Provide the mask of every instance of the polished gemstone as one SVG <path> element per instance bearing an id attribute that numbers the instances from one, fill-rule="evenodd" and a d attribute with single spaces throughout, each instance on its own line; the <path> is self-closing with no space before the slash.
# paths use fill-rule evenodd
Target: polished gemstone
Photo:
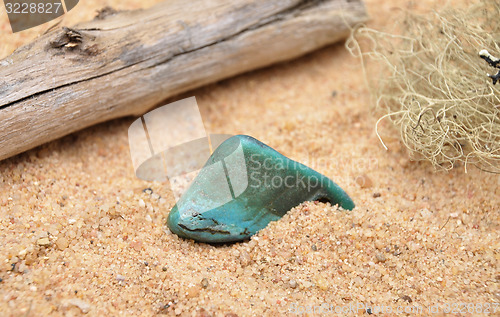
<path id="1" fill-rule="evenodd" d="M 234 242 L 246 239 L 265 227 L 272 221 L 280 219 L 287 211 L 305 201 L 316 201 L 329 202 L 333 205 L 337 204 L 344 209 L 350 210 L 354 208 L 354 203 L 340 187 L 327 177 L 304 165 L 289 159 L 265 144 L 249 136 L 238 135 L 225 140 L 211 155 L 207 162 L 170 212 L 167 223 L 171 231 L 182 237 L 208 243 Z"/>

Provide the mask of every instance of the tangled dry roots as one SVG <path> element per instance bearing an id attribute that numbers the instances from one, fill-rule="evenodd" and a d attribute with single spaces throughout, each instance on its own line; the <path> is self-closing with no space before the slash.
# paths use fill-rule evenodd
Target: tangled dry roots
<path id="1" fill-rule="evenodd" d="M 382 65 L 381 76 L 367 76 L 369 86 L 377 101 L 377 108 L 383 115 L 379 121 L 388 118 L 399 128 L 402 140 L 414 159 L 427 159 L 437 168 L 450 169 L 462 162 L 466 168 L 470 163 L 482 169 L 496 173 L 500 173 L 500 84 L 494 84 L 487 74 L 496 74 L 498 70 L 479 57 L 479 52 L 484 49 L 497 58 L 500 54 L 500 3 L 496 0 L 485 0 L 464 10 L 450 9 L 423 15 L 405 13 L 399 28 L 398 35 L 377 31 L 363 26 L 354 30 L 346 45 L 351 54 L 361 57 L 364 65 L 367 58 L 377 61 L 376 65 Z"/>

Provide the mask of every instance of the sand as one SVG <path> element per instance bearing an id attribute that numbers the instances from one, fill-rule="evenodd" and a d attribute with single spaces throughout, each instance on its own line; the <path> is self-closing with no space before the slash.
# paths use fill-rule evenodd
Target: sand
<path id="1" fill-rule="evenodd" d="M 293 61 L 243 75 L 187 93 L 176 99 L 196 95 L 208 132 L 252 135 L 293 159 L 310 166 L 331 178 L 349 193 L 358 206 L 352 211 L 344 211 L 328 204 L 308 202 L 294 208 L 282 219 L 271 224 L 248 241 L 224 246 L 213 246 L 180 239 L 166 229 L 165 220 L 175 201 L 167 184 L 141 181 L 135 177 L 128 148 L 127 129 L 135 118 L 123 118 L 95 126 L 0 162 L 0 316 L 140 316 L 161 315 L 202 316 L 280 316 L 311 311 L 328 315 L 424 316 L 500 316 L 500 246 L 499 235 L 500 177 L 470 168 L 466 174 L 461 166 L 449 172 L 435 172 L 429 163 L 411 161 L 395 130 L 387 123 L 382 123 L 380 131 L 389 149 L 385 151 L 375 135 L 374 126 L 376 119 L 358 61 L 350 56 L 340 43 Z M 110 4 L 120 9 L 132 9 L 152 3 L 129 1 L 82 1 L 63 21 L 68 25 L 93 17 L 96 7 Z M 409 2 L 368 0 L 372 28 L 388 25 L 397 6 L 409 7 Z M 1 57 L 45 30 L 43 26 L 15 35 L 6 33 L 6 18 L 1 17 Z M 422 3 L 411 10 L 429 10 Z"/>

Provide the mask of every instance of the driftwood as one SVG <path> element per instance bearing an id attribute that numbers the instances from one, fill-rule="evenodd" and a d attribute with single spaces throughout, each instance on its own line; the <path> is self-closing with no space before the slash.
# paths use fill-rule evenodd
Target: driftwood
<path id="1" fill-rule="evenodd" d="M 44 35 L 0 61 L 0 160 L 94 124 L 128 115 L 140 115 L 167 98 L 188 90 L 247 71 L 297 57 L 343 38 L 349 33 L 349 26 L 368 20 L 362 0 L 325 0 L 313 1 L 287 0 L 265 1 L 243 0 L 228 1 L 216 0 L 170 0 L 146 10 L 119 12 L 105 11 L 93 20 L 70 28 L 64 27 Z"/>

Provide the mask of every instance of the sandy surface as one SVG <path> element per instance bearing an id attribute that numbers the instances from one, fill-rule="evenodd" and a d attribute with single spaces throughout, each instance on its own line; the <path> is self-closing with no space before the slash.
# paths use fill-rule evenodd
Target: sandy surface
<path id="1" fill-rule="evenodd" d="M 166 184 L 141 181 L 134 176 L 128 147 L 127 130 L 134 118 L 116 120 L 87 129 L 0 163 L 0 316 L 73 316 L 85 313 L 89 316 L 176 314 L 190 316 L 279 316 L 321 305 L 332 310 L 329 315 L 366 315 L 365 309 L 414 309 L 406 315 L 477 316 L 489 309 L 490 315 L 500 315 L 499 227 L 500 177 L 471 168 L 467 174 L 460 167 L 448 173 L 435 173 L 429 164 L 412 162 L 390 126 L 384 123 L 381 131 L 390 151 L 383 150 L 374 133 L 375 120 L 358 62 L 349 56 L 341 43 L 291 62 L 247 74 L 187 93 L 183 97 L 196 95 L 208 132 L 252 135 L 293 159 L 308 165 L 330 177 L 349 193 L 358 206 L 348 213 L 326 204 L 310 202 L 302 204 L 246 242 L 225 246 L 213 246 L 180 239 L 166 229 L 165 220 L 175 201 Z M 43 26 L 19 35 L 7 34 L 4 10 L 1 19 L 0 53 L 2 57 L 43 31 Z M 394 5 L 378 0 L 370 0 L 367 5 L 375 27 L 390 23 Z M 93 16 L 97 1 L 83 1 L 64 20 L 69 25 Z M 122 9 L 135 8 L 141 5 L 138 1 L 101 1 Z M 375 316 L 405 315 L 393 312 Z"/>

